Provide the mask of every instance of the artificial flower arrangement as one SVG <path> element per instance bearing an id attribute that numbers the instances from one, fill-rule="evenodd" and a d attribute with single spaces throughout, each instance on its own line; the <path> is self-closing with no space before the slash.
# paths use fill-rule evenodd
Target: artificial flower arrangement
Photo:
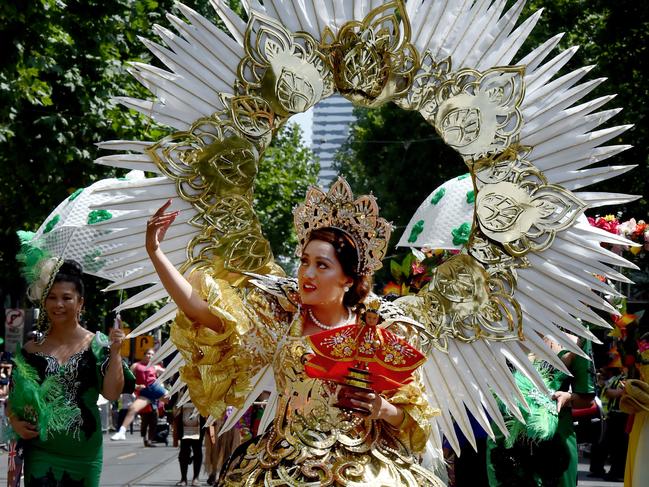
<path id="1" fill-rule="evenodd" d="M 637 247 L 627 247 L 615 246 L 611 249 L 621 254 L 624 251 L 630 251 L 634 256 L 644 252 L 649 251 L 649 225 L 643 220 L 636 221 L 635 217 L 621 223 L 619 215 L 608 215 L 604 216 L 588 217 L 589 223 L 593 226 L 624 237 L 641 245 Z"/>
<path id="2" fill-rule="evenodd" d="M 459 250 L 428 249 L 424 248 L 421 250 L 413 249 L 400 261 L 394 258 L 390 262 L 390 271 L 392 279 L 383 287 L 383 295 L 391 295 L 403 296 L 411 294 L 415 294 L 427 283 L 431 280 L 433 270 L 444 262 L 451 256 L 459 253 Z"/>
<path id="3" fill-rule="evenodd" d="M 635 283 L 634 294 L 633 298 L 643 300 L 649 299 L 647 292 L 649 284 L 649 224 L 644 220 L 637 220 L 634 218 L 624 221 L 620 221 L 620 214 L 616 215 L 609 214 L 604 216 L 588 217 L 588 221 L 593 226 L 623 237 L 637 244 L 636 246 L 610 245 L 605 245 L 610 250 L 626 258 L 635 264 L 639 269 L 635 270 L 623 269 L 621 271 L 625 274 Z M 628 289 L 625 294 L 629 293 Z"/>

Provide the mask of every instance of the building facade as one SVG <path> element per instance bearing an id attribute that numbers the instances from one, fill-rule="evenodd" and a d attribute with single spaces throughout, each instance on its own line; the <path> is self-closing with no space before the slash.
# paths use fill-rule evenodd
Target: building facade
<path id="1" fill-rule="evenodd" d="M 319 183 L 323 188 L 328 188 L 337 175 L 337 171 L 333 167 L 335 154 L 346 140 L 349 133 L 350 126 L 355 120 L 352 103 L 341 96 L 336 94 L 319 102 L 314 108 L 312 127 L 312 150 L 318 156 L 320 163 Z"/>

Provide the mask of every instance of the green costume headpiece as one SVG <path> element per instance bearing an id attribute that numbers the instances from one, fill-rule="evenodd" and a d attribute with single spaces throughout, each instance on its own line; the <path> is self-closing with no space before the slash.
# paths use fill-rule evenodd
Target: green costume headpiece
<path id="1" fill-rule="evenodd" d="M 64 261 L 62 257 L 52 256 L 44 244 L 44 240 L 34 238 L 36 234 L 32 232 L 18 231 L 17 233 L 21 243 L 21 248 L 16 257 L 21 266 L 21 273 L 28 283 L 27 295 L 31 301 L 41 309 L 37 324 L 37 328 L 41 335 L 39 340 L 43 340 L 49 329 L 49 323 L 46 313 L 42 312 L 44 308 L 44 302 L 53 284 L 56 274 Z"/>

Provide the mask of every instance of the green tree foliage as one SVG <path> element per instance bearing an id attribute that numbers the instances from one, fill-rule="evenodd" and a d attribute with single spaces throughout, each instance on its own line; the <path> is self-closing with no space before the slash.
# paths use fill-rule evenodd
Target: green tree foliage
<path id="1" fill-rule="evenodd" d="M 337 156 L 337 168 L 348 180 L 357 194 L 372 192 L 377 197 L 383 216 L 395 225 L 394 241 L 424 198 L 439 184 L 445 180 L 467 172 L 460 156 L 446 145 L 427 122 L 417 113 L 399 109 L 396 105 L 390 104 L 372 110 L 356 108 L 357 123 L 352 127 L 350 137 Z"/>
<path id="2" fill-rule="evenodd" d="M 137 36 L 157 39 L 152 26 L 157 23 L 169 28 L 165 12 L 177 13 L 172 0 L 35 0 L 23 2 L 4 2 L 0 4 L 0 34 L 5 41 L 0 66 L 0 227 L 0 304 L 11 294 L 14 306 L 24 290 L 15 259 L 18 243 L 15 233 L 18 229 L 35 230 L 55 207 L 77 188 L 85 187 L 102 178 L 123 175 L 123 171 L 93 164 L 94 159 L 105 154 L 96 148 L 95 143 L 105 140 L 125 139 L 156 140 L 170 132 L 169 128 L 157 126 L 144 117 L 111 101 L 114 96 L 149 98 L 149 93 L 127 72 L 128 62 L 137 61 L 160 65 L 149 53 Z M 272 172 L 259 178 L 262 195 L 258 197 L 263 222 L 274 227 L 268 231 L 278 254 L 282 254 L 289 242 L 290 214 L 301 184 L 291 182 L 312 175 L 314 169 L 309 166 L 310 153 L 296 142 L 295 128 L 284 135 L 268 153 L 273 164 L 262 162 L 262 173 L 268 168 Z M 119 302 L 115 293 L 103 295 L 98 291 L 107 284 L 88 279 L 87 317 L 97 321 Z M 208 0 L 195 0 L 185 3 L 220 25 Z M 229 0 L 233 9 L 243 15 L 240 0 Z M 128 315 L 124 317 L 133 323 L 142 316 Z"/>
<path id="3" fill-rule="evenodd" d="M 635 0 L 530 0 L 525 8 L 523 19 L 541 7 L 545 10 L 537 27 L 521 52 L 525 55 L 532 49 L 559 32 L 566 32 L 555 54 L 574 45 L 582 46 L 564 72 L 586 65 L 597 65 L 586 78 L 608 77 L 608 81 L 590 95 L 589 99 L 617 92 L 617 98 L 604 108 L 624 107 L 623 111 L 606 126 L 634 123 L 635 127 L 608 144 L 630 144 L 635 147 L 603 163 L 615 165 L 640 164 L 638 168 L 621 177 L 593 186 L 593 190 L 647 195 L 646 182 L 649 178 L 647 106 L 645 102 L 649 85 L 647 47 L 649 39 L 649 3 Z M 357 109 L 358 122 L 351 132 L 349 139 L 338 155 L 338 168 L 350 181 L 355 191 L 364 192 L 372 190 L 377 197 L 383 214 L 396 225 L 394 242 L 420 203 L 442 182 L 467 171 L 460 158 L 444 145 L 432 128 L 418 115 L 389 104 L 375 110 Z M 621 209 L 626 217 L 647 218 L 648 205 L 646 197 Z M 602 208 L 601 212 L 621 210 L 619 208 Z"/>
<path id="4" fill-rule="evenodd" d="M 649 40 L 649 3 L 629 0 L 529 0 L 525 11 L 529 14 L 541 8 L 545 9 L 540 21 L 524 48 L 531 49 L 550 37 L 560 32 L 565 33 L 559 47 L 563 49 L 573 46 L 581 47 L 563 72 L 582 66 L 594 66 L 586 79 L 606 78 L 607 80 L 589 95 L 589 99 L 611 94 L 618 95 L 603 110 L 619 107 L 623 108 L 622 112 L 612 119 L 606 126 L 634 124 L 633 128 L 607 144 L 631 144 L 633 148 L 602 163 L 608 165 L 638 164 L 638 168 L 620 177 L 592 186 L 589 190 L 617 192 L 642 195 L 642 199 L 620 208 L 601 208 L 601 213 L 622 211 L 624 220 L 633 217 L 646 220 L 649 209 L 648 191 L 649 169 L 649 125 L 647 121 L 649 109 L 645 101 L 649 96 L 649 57 L 647 52 Z"/>
<path id="5" fill-rule="evenodd" d="M 146 97 L 146 92 L 126 71 L 127 61 L 151 61 L 136 34 L 152 35 L 153 22 L 164 22 L 161 7 L 171 7 L 171 2 L 90 1 L 70 1 L 43 0 L 32 2 L 4 2 L 0 7 L 0 22 L 3 38 L 7 40 L 0 70 L 0 204 L 4 210 L 0 216 L 0 289 L 15 300 L 21 296 L 21 284 L 14 258 L 18 244 L 14 231 L 20 229 L 35 230 L 55 206 L 77 188 L 87 186 L 98 179 L 115 174 L 114 170 L 92 164 L 100 154 L 94 144 L 102 140 L 158 137 L 164 133 L 136 113 L 119 107 L 109 99 L 121 95 Z M 100 282 L 89 285 L 89 309 L 93 310 L 92 301 Z"/>

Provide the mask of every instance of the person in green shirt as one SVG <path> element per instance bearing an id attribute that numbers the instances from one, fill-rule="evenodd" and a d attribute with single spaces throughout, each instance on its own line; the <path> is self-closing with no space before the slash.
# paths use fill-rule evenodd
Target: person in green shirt
<path id="1" fill-rule="evenodd" d="M 488 442 L 487 467 L 490 487 L 507 487 L 515 485 L 519 487 L 573 487 L 577 486 L 578 460 L 578 452 L 576 432 L 573 425 L 572 408 L 589 408 L 595 396 L 595 369 L 592 361 L 560 347 L 556 343 L 548 342 L 557 353 L 573 377 L 559 370 L 553 369 L 547 377 L 548 386 L 553 392 L 551 398 L 555 404 L 543 403 L 538 391 L 530 393 L 538 399 L 538 408 L 557 408 L 548 413 L 556 413 L 556 418 L 551 414 L 546 415 L 553 420 L 552 432 L 543 440 L 533 440 L 523 434 L 508 448 L 503 434 L 499 432 L 495 439 Z M 587 356 L 592 357 L 592 347 L 589 341 L 573 337 Z"/>

